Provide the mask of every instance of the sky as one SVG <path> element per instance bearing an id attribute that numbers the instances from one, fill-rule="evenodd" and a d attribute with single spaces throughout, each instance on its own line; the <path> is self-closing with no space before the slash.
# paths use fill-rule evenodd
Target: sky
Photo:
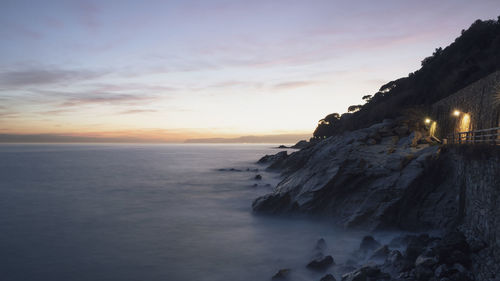
<path id="1" fill-rule="evenodd" d="M 191 138 L 234 137 L 245 135 L 311 134 L 319 120 L 331 112 L 344 113 L 349 105 L 362 103 L 362 96 L 375 93 L 385 83 L 407 75 L 420 67 L 421 60 L 432 54 L 435 48 L 447 46 L 477 19 L 496 19 L 500 14 L 500 0 L 472 1 L 468 0 L 414 1 L 391 0 L 363 1 L 311 0 L 307 1 L 281 0 L 130 1 L 120 0 L 85 1 L 81 0 L 51 1 L 0 0 L 0 135 L 34 134 L 176 142 Z"/>

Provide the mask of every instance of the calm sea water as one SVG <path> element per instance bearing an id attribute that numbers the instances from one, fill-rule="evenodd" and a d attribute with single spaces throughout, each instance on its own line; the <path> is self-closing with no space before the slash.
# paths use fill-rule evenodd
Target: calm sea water
<path id="1" fill-rule="evenodd" d="M 341 262 L 359 244 L 360 234 L 338 231 L 328 222 L 252 215 L 251 204 L 253 199 L 270 191 L 279 180 L 278 175 L 259 171 L 263 178 L 259 183 L 252 178 L 258 173 L 246 169 L 262 168 L 253 163 L 263 155 L 278 152 L 269 145 L 0 145 L 0 280 L 152 280 L 181 281 L 210 280 L 268 280 L 280 268 L 292 268 L 292 280 L 318 280 L 323 274 L 309 272 L 305 268 L 317 239 L 322 237 L 327 240 L 330 255 Z M 241 172 L 217 171 L 222 168 L 236 168 L 245 170 Z"/>

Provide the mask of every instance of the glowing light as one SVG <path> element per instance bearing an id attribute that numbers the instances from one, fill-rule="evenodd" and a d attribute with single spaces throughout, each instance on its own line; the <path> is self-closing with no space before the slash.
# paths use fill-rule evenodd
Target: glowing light
<path id="1" fill-rule="evenodd" d="M 430 124 L 431 120 L 432 119 L 427 118 L 426 120 L 425 118 L 425 123 L 428 124 Z"/>
<path id="2" fill-rule="evenodd" d="M 437 127 L 437 123 L 435 120 L 431 125 L 429 131 L 430 136 L 435 136 L 436 131 Z"/>
<path id="3" fill-rule="evenodd" d="M 471 116 L 468 114 L 464 114 L 461 120 L 460 119 L 459 128 L 459 132 L 466 132 L 470 130 Z"/>
<path id="4" fill-rule="evenodd" d="M 453 112 L 453 115 L 458 117 L 460 115 L 460 111 L 456 110 Z"/>

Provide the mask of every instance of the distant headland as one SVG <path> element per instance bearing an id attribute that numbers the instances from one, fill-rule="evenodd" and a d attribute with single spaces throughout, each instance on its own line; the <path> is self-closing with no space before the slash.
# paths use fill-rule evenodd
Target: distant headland
<path id="1" fill-rule="evenodd" d="M 244 136 L 232 138 L 207 138 L 189 139 L 184 142 L 187 143 L 266 143 L 295 144 L 297 141 L 310 138 L 312 134 L 281 134 L 277 135 L 272 135 L 250 136 Z"/>

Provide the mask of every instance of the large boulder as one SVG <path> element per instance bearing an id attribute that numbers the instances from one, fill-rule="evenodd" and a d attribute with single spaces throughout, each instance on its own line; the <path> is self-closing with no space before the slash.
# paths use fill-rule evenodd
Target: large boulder
<path id="1" fill-rule="evenodd" d="M 329 255 L 324 257 L 315 259 L 307 264 L 307 268 L 315 270 L 323 271 L 327 269 L 329 267 L 335 264 L 334 260 L 332 256 Z"/>
<path id="2" fill-rule="evenodd" d="M 257 163 L 260 164 L 271 164 L 278 161 L 281 161 L 288 157 L 288 155 L 287 151 L 283 151 L 276 153 L 277 154 L 266 155 L 259 159 Z"/>
<path id="3" fill-rule="evenodd" d="M 374 236 L 371 236 L 367 235 L 369 236 L 364 236 L 360 244 L 359 250 L 365 252 L 371 252 L 375 250 L 381 246 L 381 244 L 372 237 Z"/>

